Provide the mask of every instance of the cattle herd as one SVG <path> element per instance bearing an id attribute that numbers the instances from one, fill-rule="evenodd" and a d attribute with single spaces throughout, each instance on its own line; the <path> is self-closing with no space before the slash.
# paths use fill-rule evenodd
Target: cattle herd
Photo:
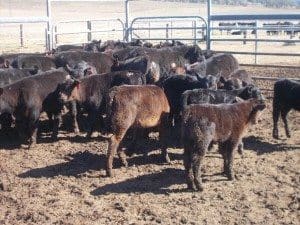
<path id="1" fill-rule="evenodd" d="M 119 41 L 93 41 L 83 46 L 63 45 L 46 54 L 8 54 L 0 56 L 0 118 L 1 128 L 4 133 L 13 128 L 19 133 L 20 145 L 30 148 L 37 143 L 40 113 L 46 112 L 48 118 L 53 140 L 57 140 L 60 126 L 64 123 L 62 115 L 71 114 L 73 132 L 80 132 L 78 124 L 83 115 L 87 115 L 84 126 L 87 139 L 91 138 L 94 131 L 99 130 L 103 137 L 108 139 L 106 170 L 108 177 L 113 175 L 113 160 L 116 152 L 124 166 L 128 165 L 126 155 L 133 153 L 137 141 L 141 138 L 148 138 L 149 132 L 158 131 L 163 160 L 167 163 L 171 161 L 167 151 L 171 137 L 181 137 L 180 147 L 184 148 L 184 164 L 188 189 L 202 191 L 203 187 L 201 180 L 201 165 L 206 152 L 210 150 L 213 144 L 218 144 L 220 152 L 224 160 L 224 173 L 230 181 L 234 179 L 233 165 L 234 151 L 243 154 L 243 135 L 249 125 L 255 124 L 261 111 L 266 107 L 265 99 L 259 88 L 255 85 L 247 71 L 240 69 L 237 59 L 230 54 L 219 54 L 209 51 L 203 51 L 196 45 L 189 46 L 177 41 L 165 42 L 156 45 L 138 40 L 126 43 Z M 291 136 L 286 116 L 291 109 L 300 110 L 300 82 L 284 79 L 276 82 L 274 86 L 273 115 L 274 124 L 273 137 L 279 139 L 277 123 L 280 114 L 284 122 L 287 137 Z M 126 152 L 119 146 L 128 132 L 132 137 L 132 141 Z"/>

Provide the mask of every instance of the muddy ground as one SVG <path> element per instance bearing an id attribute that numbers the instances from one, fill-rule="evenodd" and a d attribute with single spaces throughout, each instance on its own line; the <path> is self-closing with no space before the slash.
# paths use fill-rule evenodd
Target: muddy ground
<path id="1" fill-rule="evenodd" d="M 107 149 L 107 142 L 100 137 L 96 137 L 86 143 L 83 133 L 78 136 L 65 130 L 60 130 L 59 141 L 52 143 L 49 138 L 51 134 L 42 132 L 41 143 L 29 150 L 21 149 L 16 146 L 16 140 L 2 137 L 0 144 L 0 224 L 154 224 L 299 224 L 300 182 L 299 178 L 300 166 L 300 121 L 299 112 L 292 111 L 289 115 L 289 120 L 292 138 L 286 139 L 280 122 L 280 140 L 272 139 L 271 99 L 268 99 L 268 106 L 261 116 L 261 121 L 256 125 L 250 128 L 244 139 L 245 146 L 244 157 L 235 154 L 234 168 L 237 180 L 229 181 L 219 174 L 222 169 L 222 160 L 220 155 L 214 150 L 208 153 L 204 161 L 203 172 L 205 190 L 201 193 L 193 192 L 187 192 L 185 182 L 182 160 L 182 148 L 170 148 L 172 164 L 163 164 L 159 154 L 159 145 L 156 138 L 138 144 L 138 148 L 142 151 L 151 151 L 145 159 L 141 153 L 129 158 L 129 168 L 121 167 L 117 156 L 115 160 L 115 177 L 109 178 L 105 177 L 105 156 Z M 299 77 L 299 70 L 290 70 L 259 68 L 246 68 L 256 75 L 264 75 Z M 259 82 L 259 86 L 266 84 Z"/>

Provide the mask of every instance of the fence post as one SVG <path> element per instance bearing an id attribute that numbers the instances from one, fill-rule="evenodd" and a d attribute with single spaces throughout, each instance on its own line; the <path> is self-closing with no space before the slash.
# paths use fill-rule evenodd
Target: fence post
<path id="1" fill-rule="evenodd" d="M 244 39 L 243 43 L 245 46 L 246 42 L 247 34 L 247 30 L 244 30 L 243 33 L 243 37 Z"/>
<path id="2" fill-rule="evenodd" d="M 166 39 L 169 39 L 169 24 L 167 22 L 166 27 Z"/>
<path id="3" fill-rule="evenodd" d="M 194 44 L 195 46 L 197 42 L 196 43 L 197 35 L 196 22 L 197 21 L 192 21 L 193 30 L 194 42 L 193 40 Z"/>
<path id="4" fill-rule="evenodd" d="M 92 26 L 91 25 L 91 21 L 87 21 L 87 31 L 88 29 L 87 38 L 88 42 L 91 42 L 92 38 L 92 33 L 91 32 Z"/>
<path id="5" fill-rule="evenodd" d="M 48 31 L 46 27 L 45 32 L 45 44 L 46 52 L 49 51 L 50 51 L 49 46 L 48 35 Z"/>
<path id="6" fill-rule="evenodd" d="M 57 26 L 55 26 L 54 29 L 55 35 L 54 33 L 55 39 L 55 45 L 54 44 L 53 42 L 54 47 L 55 46 L 56 47 L 56 46 L 58 42 L 57 28 Z"/>
<path id="7" fill-rule="evenodd" d="M 258 22 L 256 19 L 255 24 L 255 40 L 256 38 L 255 45 L 255 64 L 257 64 L 257 57 L 258 43 L 257 41 L 258 37 L 258 28 L 257 30 L 258 26 Z"/>
<path id="8" fill-rule="evenodd" d="M 207 50 L 211 50 L 211 41 L 210 43 L 211 35 L 211 0 L 207 0 L 207 29 L 206 40 Z"/>
<path id="9" fill-rule="evenodd" d="M 151 34 L 150 31 L 151 33 L 150 28 L 151 28 L 150 21 L 148 23 L 148 39 L 150 39 L 151 35 Z"/>
<path id="10" fill-rule="evenodd" d="M 23 24 L 20 24 L 20 46 L 23 47 L 24 46 L 23 39 Z"/>

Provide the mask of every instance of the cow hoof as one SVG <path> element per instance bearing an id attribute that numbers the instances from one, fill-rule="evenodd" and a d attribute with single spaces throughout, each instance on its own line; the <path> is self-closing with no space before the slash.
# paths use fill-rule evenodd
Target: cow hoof
<path id="1" fill-rule="evenodd" d="M 92 137 L 91 133 L 87 133 L 89 134 L 86 134 L 85 138 L 88 140 L 90 140 Z"/>
<path id="2" fill-rule="evenodd" d="M 202 185 L 200 186 L 198 186 L 197 189 L 198 192 L 202 192 L 204 189 Z"/>
<path id="3" fill-rule="evenodd" d="M 227 175 L 229 181 L 233 181 L 234 180 L 234 176 L 232 174 L 228 174 L 230 175 Z"/>
<path id="4" fill-rule="evenodd" d="M 186 190 L 189 192 L 193 192 L 196 191 L 195 187 L 192 185 L 188 185 Z"/>
<path id="5" fill-rule="evenodd" d="M 114 135 L 110 133 L 105 133 L 100 135 L 103 136 L 101 137 L 108 139 L 109 139 Z"/>
<path id="6" fill-rule="evenodd" d="M 113 171 L 111 170 L 107 170 L 106 173 L 107 177 L 113 177 L 114 175 Z"/>
<path id="7" fill-rule="evenodd" d="M 53 135 L 52 137 L 51 135 L 51 140 L 53 141 L 57 141 L 58 139 L 57 135 Z"/>
<path id="8" fill-rule="evenodd" d="M 278 133 L 274 132 L 273 133 L 273 138 L 275 139 L 279 139 L 279 137 Z"/>
<path id="9" fill-rule="evenodd" d="M 20 148 L 27 149 L 29 150 L 31 146 L 27 144 L 21 144 Z"/>
<path id="10" fill-rule="evenodd" d="M 279 140 L 279 136 L 277 135 L 273 135 L 273 138 Z"/>

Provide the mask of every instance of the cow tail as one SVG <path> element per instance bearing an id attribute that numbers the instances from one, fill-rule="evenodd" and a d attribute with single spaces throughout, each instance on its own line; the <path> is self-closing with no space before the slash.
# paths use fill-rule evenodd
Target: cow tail
<path id="1" fill-rule="evenodd" d="M 115 96 L 116 92 L 114 88 L 112 88 L 110 92 L 107 94 L 106 99 L 106 114 L 105 127 L 105 131 L 107 134 L 111 134 L 113 132 L 112 125 L 112 111 L 113 113 L 116 107 Z"/>

